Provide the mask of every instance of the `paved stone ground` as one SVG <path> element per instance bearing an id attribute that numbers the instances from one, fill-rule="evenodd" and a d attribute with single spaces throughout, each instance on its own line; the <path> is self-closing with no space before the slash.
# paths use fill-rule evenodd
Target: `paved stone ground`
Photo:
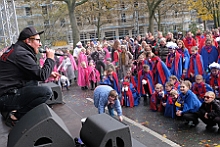
<path id="1" fill-rule="evenodd" d="M 181 146 L 190 147 L 204 147 L 205 145 L 208 147 L 220 146 L 220 134 L 217 134 L 217 127 L 215 127 L 210 131 L 205 131 L 205 126 L 201 121 L 196 128 L 190 128 L 186 127 L 182 128 L 178 127 L 182 124 L 182 121 L 164 117 L 161 113 L 150 111 L 148 106 L 144 107 L 141 99 L 139 106 L 132 108 L 123 108 L 123 113 L 126 117 L 124 123 L 129 125 L 132 137 L 148 147 L 161 147 L 178 146 L 177 143 Z M 92 98 L 93 91 L 89 90 L 83 91 L 77 86 L 72 86 L 69 91 L 63 91 L 63 98 L 66 104 L 62 105 L 63 104 L 53 105 L 52 109 L 59 115 L 66 125 L 73 137 L 79 137 L 79 133 L 81 128 L 81 119 L 89 116 L 97 114 L 97 110 L 94 106 L 92 102 L 88 98 Z M 0 121 L 0 147 L 6 147 L 8 134 L 11 129 L 4 125 L 4 121 Z"/>
<path id="2" fill-rule="evenodd" d="M 139 106 L 133 108 L 129 108 L 123 107 L 123 114 L 127 117 L 144 126 L 162 135 L 162 137 L 167 138 L 178 144 L 182 146 L 193 147 L 202 147 L 206 145 L 212 146 L 216 146 L 219 145 L 220 147 L 220 134 L 217 133 L 217 126 L 214 127 L 213 130 L 209 131 L 205 130 L 205 125 L 200 120 L 200 122 L 196 128 L 183 127 L 183 128 L 179 127 L 182 125 L 182 121 L 170 118 L 165 117 L 161 114 L 157 112 L 152 112 L 149 108 L 149 106 L 145 107 L 143 105 L 143 101 L 141 100 Z M 86 91 L 82 91 L 81 95 L 76 97 L 77 96 L 73 96 L 76 98 L 74 100 L 78 99 L 82 99 L 85 103 L 85 108 L 89 108 L 81 111 L 85 113 L 90 113 L 92 108 L 93 112 L 95 108 L 87 101 L 83 99 L 88 97 L 92 98 L 92 91 L 88 90 Z M 73 87 L 73 94 L 75 90 L 77 94 L 80 90 L 78 87 Z M 148 137 L 140 134 L 137 138 L 141 136 L 143 136 L 143 138 Z M 151 145 L 155 143 L 152 139 L 152 143 Z"/>

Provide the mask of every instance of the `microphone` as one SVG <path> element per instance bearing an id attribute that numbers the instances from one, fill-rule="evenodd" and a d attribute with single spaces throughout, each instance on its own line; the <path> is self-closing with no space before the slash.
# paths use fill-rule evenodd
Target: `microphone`
<path id="1" fill-rule="evenodd" d="M 59 56 L 64 56 L 68 54 L 64 54 L 56 53 L 55 51 L 54 55 Z M 39 48 L 39 52 L 42 53 L 46 53 L 46 50 L 45 50 L 41 48 Z"/>

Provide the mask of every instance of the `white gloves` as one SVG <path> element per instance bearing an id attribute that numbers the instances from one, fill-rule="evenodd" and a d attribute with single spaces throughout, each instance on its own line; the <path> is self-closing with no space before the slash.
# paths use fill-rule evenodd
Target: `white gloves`
<path id="1" fill-rule="evenodd" d="M 127 91 L 128 91 L 128 86 L 124 87 L 122 87 L 122 92 Z"/>
<path id="2" fill-rule="evenodd" d="M 143 86 L 144 85 L 148 83 L 147 82 L 144 78 L 142 81 Z"/>

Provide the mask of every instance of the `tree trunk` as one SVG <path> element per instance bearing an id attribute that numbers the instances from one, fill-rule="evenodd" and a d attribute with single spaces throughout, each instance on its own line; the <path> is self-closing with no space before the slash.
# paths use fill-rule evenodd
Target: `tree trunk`
<path id="1" fill-rule="evenodd" d="M 214 28 L 217 28 L 217 24 L 216 11 L 214 9 L 213 14 L 214 24 Z"/>
<path id="2" fill-rule="evenodd" d="M 101 23 L 100 25 L 101 20 L 101 16 L 100 11 L 98 15 L 97 28 L 97 36 L 98 34 L 97 38 L 98 36 L 98 41 L 100 41 L 100 33 Z"/>
<path id="3" fill-rule="evenodd" d="M 217 29 L 219 26 L 219 12 L 220 11 L 216 10 L 216 17 Z"/>
<path id="4" fill-rule="evenodd" d="M 207 28 L 206 24 L 206 21 L 203 21 L 204 26 L 204 30 L 205 32 Z"/>
<path id="5" fill-rule="evenodd" d="M 78 28 L 76 19 L 74 11 L 75 9 L 75 4 L 68 4 L 70 5 L 66 5 L 68 6 L 70 21 L 72 31 L 73 43 L 73 47 L 75 47 L 76 43 L 80 41 L 79 29 Z"/>
<path id="6" fill-rule="evenodd" d="M 154 31 L 154 19 L 153 14 L 150 14 L 149 12 L 149 33 L 150 31 L 153 35 Z"/>
<path id="7" fill-rule="evenodd" d="M 159 9 L 158 10 L 158 23 L 157 21 L 158 29 L 159 31 L 163 31 L 161 29 L 161 13 Z"/>

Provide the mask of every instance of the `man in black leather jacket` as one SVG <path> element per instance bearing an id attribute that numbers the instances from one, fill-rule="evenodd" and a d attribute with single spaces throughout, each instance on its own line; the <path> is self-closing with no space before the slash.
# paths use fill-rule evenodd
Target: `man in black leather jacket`
<path id="1" fill-rule="evenodd" d="M 209 91 L 205 93 L 204 97 L 204 101 L 201 106 L 198 112 L 196 113 L 198 113 L 198 117 L 207 125 L 206 128 L 206 129 L 210 129 L 217 124 L 218 124 L 218 127 L 220 127 L 220 103 L 219 101 L 215 99 L 215 95 L 214 92 L 210 91 Z M 218 129 L 218 132 L 220 132 L 220 129 Z"/>
<path id="2" fill-rule="evenodd" d="M 25 114 L 33 108 L 47 101 L 52 95 L 52 91 L 49 87 L 38 86 L 38 81 L 42 81 L 46 80 L 49 76 L 58 77 L 59 73 L 52 72 L 55 64 L 54 57 L 54 51 L 50 49 L 46 49 L 46 54 L 47 58 L 42 68 L 37 64 L 37 60 L 36 55 L 38 52 L 38 48 L 42 46 L 40 39 L 40 35 L 45 31 L 38 32 L 32 27 L 27 27 L 22 30 L 16 43 L 11 45 L 3 54 L 0 58 L 0 112 L 8 112 L 6 118 L 6 124 L 10 126 L 14 126 L 16 122 Z"/>

